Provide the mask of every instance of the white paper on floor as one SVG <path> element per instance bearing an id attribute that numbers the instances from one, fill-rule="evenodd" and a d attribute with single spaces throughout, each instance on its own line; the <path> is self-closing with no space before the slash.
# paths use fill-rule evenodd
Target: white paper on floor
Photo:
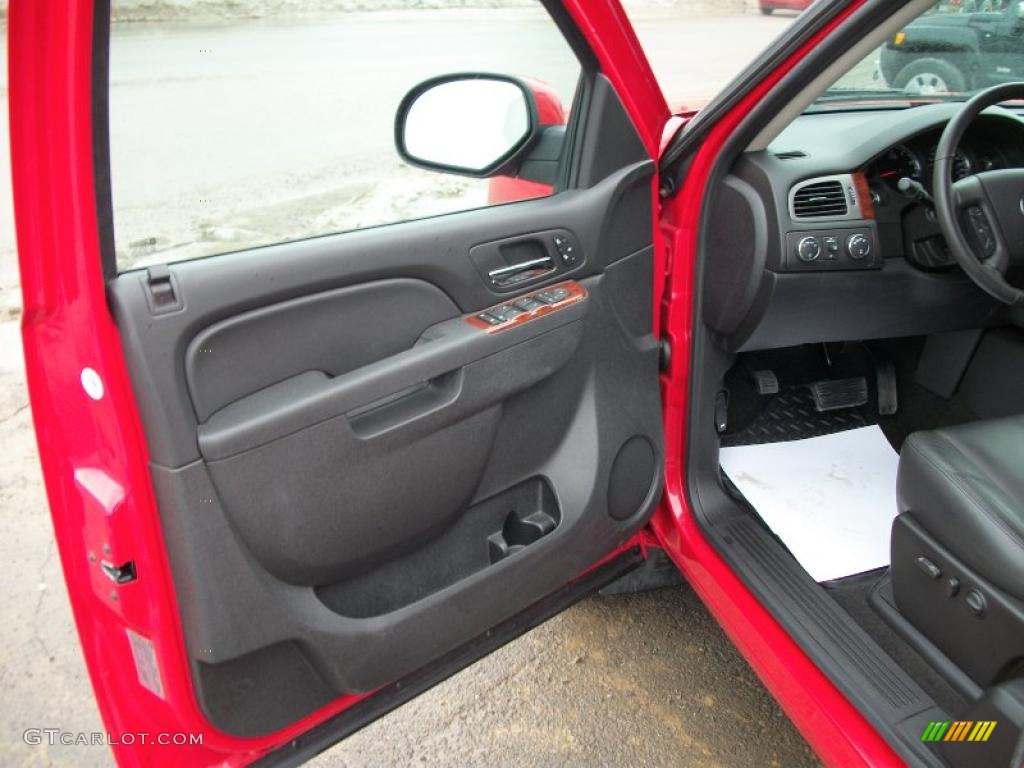
<path id="1" fill-rule="evenodd" d="M 898 455 L 876 425 L 803 440 L 723 448 L 719 459 L 723 470 L 810 575 L 818 582 L 849 576 L 888 565 L 891 524 L 896 514 L 896 482 Z"/>

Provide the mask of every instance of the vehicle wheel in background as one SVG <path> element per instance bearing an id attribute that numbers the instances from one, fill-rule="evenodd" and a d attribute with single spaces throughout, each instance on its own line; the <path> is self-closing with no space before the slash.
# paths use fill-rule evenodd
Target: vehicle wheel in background
<path id="1" fill-rule="evenodd" d="M 770 15 L 774 12 L 774 8 L 761 5 L 760 10 L 763 15 Z"/>
<path id="2" fill-rule="evenodd" d="M 964 92 L 967 86 L 966 79 L 959 69 L 946 61 L 934 58 L 925 58 L 910 63 L 897 74 L 892 86 L 912 94 L 925 95 L 940 93 L 957 93 Z"/>

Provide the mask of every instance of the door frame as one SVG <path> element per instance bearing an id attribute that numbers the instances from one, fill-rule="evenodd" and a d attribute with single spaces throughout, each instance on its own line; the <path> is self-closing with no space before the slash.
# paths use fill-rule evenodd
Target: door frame
<path id="1" fill-rule="evenodd" d="M 663 305 L 663 338 L 672 350 L 669 367 L 662 374 L 666 464 L 666 481 L 663 499 L 650 524 L 658 541 L 804 737 L 826 764 L 841 766 L 903 766 L 904 761 L 795 640 L 716 549 L 695 515 L 688 450 L 692 429 L 690 419 L 694 333 L 693 315 L 702 229 L 709 202 L 708 188 L 724 171 L 722 157 L 730 151 L 733 135 L 761 102 L 829 36 L 855 21 L 857 12 L 871 7 L 867 0 L 838 0 L 817 3 L 801 17 L 796 34 L 775 42 L 764 55 L 699 114 L 688 130 L 671 141 L 662 154 L 662 199 L 660 228 L 669 263 Z"/>

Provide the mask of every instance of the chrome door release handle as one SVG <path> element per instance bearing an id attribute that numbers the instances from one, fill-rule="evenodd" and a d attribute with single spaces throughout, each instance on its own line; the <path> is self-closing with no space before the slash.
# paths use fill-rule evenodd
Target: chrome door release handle
<path id="1" fill-rule="evenodd" d="M 537 267 L 546 266 L 553 269 L 555 265 L 551 256 L 546 256 L 491 270 L 487 274 L 493 280 L 503 277 L 526 271 Z"/>

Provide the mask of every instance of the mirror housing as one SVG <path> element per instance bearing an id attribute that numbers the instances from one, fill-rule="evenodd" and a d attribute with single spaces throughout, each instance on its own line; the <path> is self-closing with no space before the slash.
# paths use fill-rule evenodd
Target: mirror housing
<path id="1" fill-rule="evenodd" d="M 411 89 L 401 101 L 395 118 L 395 142 L 398 153 L 405 162 L 416 167 L 478 178 L 485 178 L 514 173 L 536 142 L 540 133 L 537 103 L 532 88 L 517 78 L 498 74 L 476 73 L 457 73 L 428 79 Z"/>

